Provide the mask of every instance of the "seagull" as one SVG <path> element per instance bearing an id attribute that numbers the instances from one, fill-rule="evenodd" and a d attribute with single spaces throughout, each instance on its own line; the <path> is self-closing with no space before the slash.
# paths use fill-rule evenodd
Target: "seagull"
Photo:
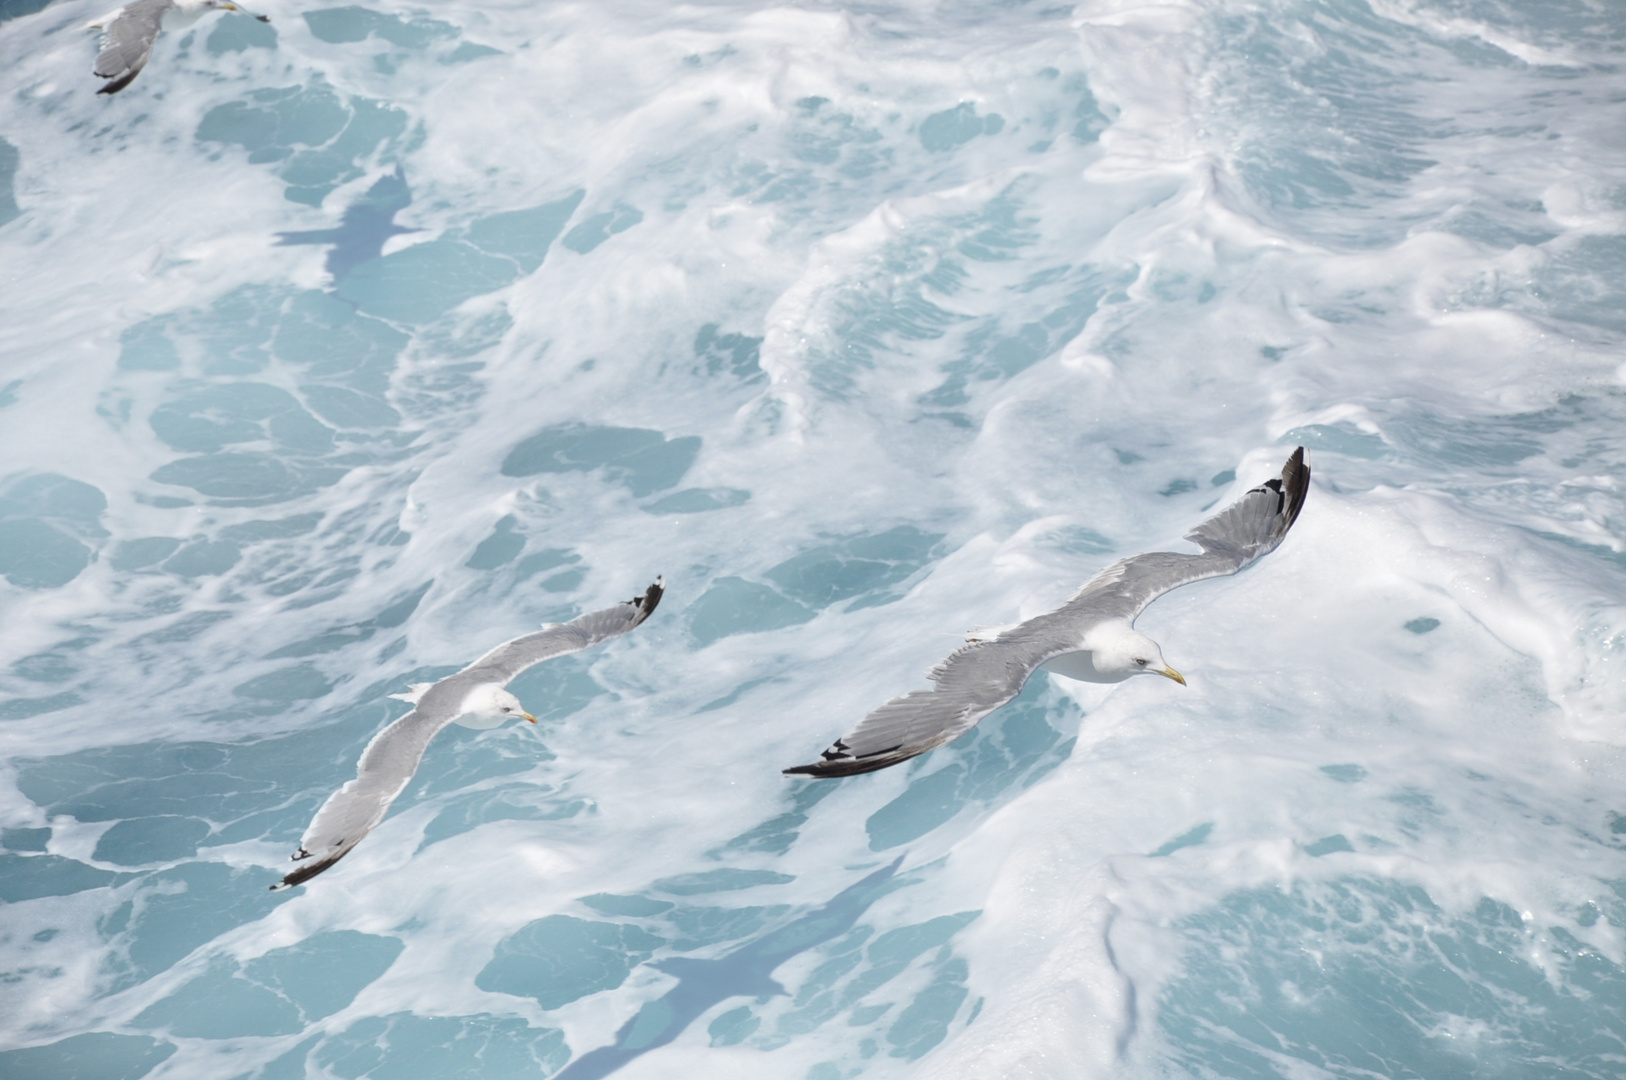
<path id="1" fill-rule="evenodd" d="M 1285 463 L 1279 478 L 1268 479 L 1225 510 L 1200 524 L 1186 538 L 1203 548 L 1203 554 L 1145 553 L 1119 561 L 1086 582 L 1064 606 L 993 634 L 972 638 L 927 675 L 935 687 L 888 700 L 822 753 L 822 761 L 782 771 L 825 779 L 871 772 L 902 762 L 960 737 L 985 716 L 1015 698 L 1033 672 L 1041 667 L 1074 680 L 1113 684 L 1141 674 L 1159 674 L 1185 686 L 1185 678 L 1165 662 L 1158 644 L 1132 626 L 1147 604 L 1169 590 L 1197 580 L 1236 573 L 1276 548 L 1296 520 L 1307 494 L 1310 471 L 1299 446 Z"/>
<path id="2" fill-rule="evenodd" d="M 251 13 L 230 0 L 135 0 L 85 25 L 84 29 L 102 31 L 101 51 L 97 58 L 93 74 L 110 80 L 96 93 L 113 94 L 128 86 L 148 62 L 160 29 L 176 31 L 189 27 L 211 10 L 238 11 L 269 24 L 269 16 Z"/>
<path id="3" fill-rule="evenodd" d="M 504 687 L 523 671 L 542 661 L 588 648 L 640 626 L 656 608 L 664 592 L 664 579 L 659 576 L 641 597 L 504 642 L 464 669 L 437 682 L 411 685 L 407 693 L 390 697 L 412 703 L 416 707 L 380 731 L 361 753 L 357 777 L 332 794 L 313 818 L 292 861 L 314 860 L 287 874 L 272 890 L 276 891 L 300 884 L 328 869 L 352 850 L 383 818 L 391 803 L 410 782 L 431 739 L 451 723 L 482 729 L 494 728 L 513 718 L 537 722 Z"/>

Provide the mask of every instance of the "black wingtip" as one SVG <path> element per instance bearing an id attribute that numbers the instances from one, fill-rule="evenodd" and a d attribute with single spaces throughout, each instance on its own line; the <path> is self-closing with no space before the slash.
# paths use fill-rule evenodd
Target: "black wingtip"
<path id="1" fill-rule="evenodd" d="M 895 750 L 881 752 L 860 758 L 848 757 L 838 757 L 816 763 L 783 769 L 782 775 L 803 775 L 818 779 L 829 779 L 862 774 L 881 770 L 916 756 L 919 752 L 899 752 Z"/>
<path id="2" fill-rule="evenodd" d="M 306 882 L 332 866 L 346 855 L 349 849 L 345 849 L 333 855 L 300 867 L 289 873 L 278 883 L 270 886 L 270 891 L 279 891 Z M 296 860 L 310 857 L 303 847 L 291 857 Z"/>
<path id="3" fill-rule="evenodd" d="M 663 576 L 657 576 L 656 580 L 651 584 L 642 596 L 633 598 L 630 602 L 636 606 L 640 613 L 640 622 L 648 618 L 660 603 L 665 591 Z"/>
<path id="4" fill-rule="evenodd" d="M 798 764 L 792 768 L 778 770 L 786 776 L 810 776 L 817 781 L 832 781 L 840 776 L 856 776 L 861 773 L 872 773 L 877 769 L 886 768 L 886 764 L 874 764 L 847 758 L 837 761 L 816 761 L 812 764 Z"/>
<path id="5" fill-rule="evenodd" d="M 785 775 L 803 775 L 817 779 L 831 779 L 877 771 L 897 762 L 893 760 L 878 761 L 851 759 L 841 759 L 788 768 L 781 771 Z"/>
<path id="6" fill-rule="evenodd" d="M 272 887 L 273 893 L 298 885 L 303 885 L 316 875 L 345 857 L 348 852 L 342 850 L 337 855 L 318 860 L 296 870 Z"/>
<path id="7" fill-rule="evenodd" d="M 1281 512 L 1285 520 L 1282 531 L 1286 532 L 1296 520 L 1306 498 L 1312 468 L 1304 462 L 1304 447 L 1298 446 L 1284 465 L 1281 476 L 1281 485 L 1284 505 Z"/>
<path id="8" fill-rule="evenodd" d="M 818 763 L 782 769 L 782 775 L 806 775 L 816 777 L 826 777 L 836 775 L 825 770 L 826 763 Z"/>

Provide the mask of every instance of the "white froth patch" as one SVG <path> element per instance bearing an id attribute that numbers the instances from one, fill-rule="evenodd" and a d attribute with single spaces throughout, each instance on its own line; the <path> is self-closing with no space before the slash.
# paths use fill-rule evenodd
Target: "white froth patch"
<path id="1" fill-rule="evenodd" d="M 105 495 L 85 570 L 61 587 L 0 584 L 1 827 L 54 829 L 45 855 L 134 876 L 122 884 L 4 904 L 0 1036 L 10 1047 L 117 1029 L 224 958 L 245 962 L 336 929 L 401 939 L 405 951 L 345 1008 L 291 1035 L 185 1040 L 155 1075 L 239 1075 L 375 1017 L 490 1015 L 563 1030 L 574 1055 L 602 1046 L 675 980 L 650 966 L 557 1009 L 474 985 L 501 940 L 549 914 L 632 924 L 676 941 L 667 920 L 593 912 L 580 897 L 656 895 L 655 881 L 719 869 L 769 870 L 794 880 L 663 900 L 701 908 L 786 907 L 757 930 L 685 952 L 711 960 L 816 908 L 901 853 L 908 881 L 858 918 L 868 942 L 939 916 L 981 910 L 940 955 L 968 963 L 967 992 L 924 1057 L 894 1056 L 886 1035 L 936 977 L 937 950 L 808 1030 L 778 1031 L 835 946 L 795 954 L 775 972 L 792 998 L 729 998 L 616 1076 L 1154 1076 L 1171 1041 L 1156 1010 L 1202 940 L 1181 925 L 1246 890 L 1369 880 L 1420 887 L 1451 918 L 1490 898 L 1525 916 L 1517 960 L 1561 983 L 1554 926 L 1619 964 L 1626 944 L 1606 913 L 1622 871 L 1623 566 L 1618 295 L 1619 81 L 1589 42 L 1514 13 L 1503 24 L 1385 2 L 1358 50 L 1337 7 L 1105 3 L 1057 16 L 993 6 L 906 5 L 882 10 L 450 3 L 427 16 L 502 54 L 442 64 L 451 47 L 319 41 L 298 11 L 274 11 L 278 47 L 214 53 L 166 34 L 150 69 L 114 102 L 94 98 L 93 42 L 66 31 L 94 6 L 58 3 L 0 32 L 0 84 L 19 161 L 0 298 L 0 482 L 54 471 Z M 1302 439 L 1316 475 L 1305 513 L 1282 548 L 1238 578 L 1198 583 L 1157 601 L 1140 621 L 1191 683 L 1082 687 L 1047 677 L 1057 746 L 1078 739 L 1053 773 L 950 804 L 913 840 L 875 851 L 870 822 L 977 764 L 978 735 L 901 768 L 836 784 L 774 848 L 729 842 L 794 810 L 811 783 L 780 776 L 886 698 L 917 688 L 967 630 L 1048 611 L 1113 559 L 1160 548 L 1262 478 Z M 413 191 L 385 254 L 456 235 L 477 219 L 586 193 L 540 266 L 408 334 L 367 391 L 401 418 L 341 424 L 326 457 L 259 436 L 222 446 L 294 466 L 350 461 L 344 478 L 280 501 L 236 503 L 151 477 L 183 456 L 151 419 L 198 388 L 261 384 L 306 402 L 372 346 L 349 339 L 329 357 L 252 349 L 239 314 L 199 330 L 237 290 L 326 290 L 325 245 L 276 246 L 276 233 L 327 228 L 399 163 Z M 500 762 L 409 797 L 345 862 L 271 909 L 194 940 L 137 912 L 166 870 L 203 864 L 242 872 L 202 910 L 240 912 L 279 873 L 311 803 L 391 714 L 382 696 L 522 631 L 631 596 L 661 572 L 671 590 L 649 625 L 571 670 L 600 691 L 560 720 L 432 744 L 425 769 Z M 278 161 L 195 138 L 204 115 L 265 90 L 319 84 L 401 110 L 408 134 L 358 158 L 319 208 L 289 200 Z M 615 460 L 516 478 L 500 467 L 521 440 L 563 423 L 703 440 L 683 476 L 640 495 Z M 194 855 L 123 865 L 94 854 L 117 822 L 174 814 L 239 834 Z M 308 531 L 241 543 L 241 561 L 215 574 L 127 563 L 130 541 L 211 542 L 229 527 L 316 515 Z M 798 620 L 697 641 L 696 605 L 727 577 L 804 606 Z M 944 538 L 888 585 L 823 600 L 864 571 L 845 545 L 901 525 Z M 1381 161 L 1325 158 L 1275 91 L 1304 87 L 1354 104 L 1322 125 L 1345 151 L 1394 151 Z M 484 821 L 423 847 L 438 815 L 485 791 L 574 817 Z M 178 368 L 118 368 L 126 331 L 167 316 Z M 105 966 L 171 934 L 181 959 L 112 995 Z M 281 701 L 238 694 L 251 679 L 306 670 L 331 689 Z M 524 552 L 491 569 L 468 561 L 507 516 Z M 1230 19 L 1287 43 L 1271 71 L 1242 53 Z M 738 1045 L 711 1047 L 711 1021 L 746 1006 L 762 1024 Z M 749 494 L 719 509 L 653 511 L 658 500 L 694 489 Z M 933 150 L 922 126 L 964 106 L 980 130 Z M 624 206 L 643 217 L 595 244 L 570 230 Z M 575 583 L 516 568 L 541 551 L 569 552 Z M 209 763 L 268 739 L 296 740 L 273 762 Z M 1480 1027 L 1440 1022 L 1439 1038 L 1489 1047 Z M 789 561 L 825 548 L 849 552 L 794 578 Z M 217 409 L 186 414 L 194 432 L 239 420 Z M 427 584 L 404 622 L 370 622 Z M 702 356 L 701 327 L 731 345 Z"/>

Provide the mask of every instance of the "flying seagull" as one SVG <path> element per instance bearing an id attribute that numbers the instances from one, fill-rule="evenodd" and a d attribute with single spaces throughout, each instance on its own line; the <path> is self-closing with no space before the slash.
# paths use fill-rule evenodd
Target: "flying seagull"
<path id="1" fill-rule="evenodd" d="M 1203 548 L 1203 554 L 1147 553 L 1121 560 L 1085 583 L 1065 606 L 986 637 L 975 637 L 928 673 L 935 689 L 915 691 L 884 703 L 822 753 L 823 761 L 783 770 L 786 774 L 838 777 L 874 771 L 902 762 L 960 737 L 985 716 L 1015 698 L 1034 671 L 1042 667 L 1069 678 L 1111 684 L 1139 674 L 1158 674 L 1185 685 L 1185 679 L 1164 661 L 1158 644 L 1132 626 L 1147 604 L 1169 590 L 1200 579 L 1234 574 L 1276 548 L 1296 520 L 1306 496 L 1310 474 L 1300 446 L 1288 459 L 1280 475 L 1247 492 L 1238 502 L 1196 527 L 1186 538 Z"/>
<path id="2" fill-rule="evenodd" d="M 526 669 L 542 661 L 588 648 L 640 626 L 656 608 L 664 592 L 663 578 L 658 577 L 642 596 L 503 643 L 464 669 L 433 684 L 415 684 L 404 694 L 391 696 L 416 706 L 377 734 L 360 755 L 357 777 L 329 796 L 308 827 L 293 861 L 313 860 L 286 875 L 273 891 L 300 884 L 329 868 L 351 851 L 383 818 L 391 803 L 410 782 L 432 737 L 454 722 L 473 728 L 493 728 L 512 718 L 536 720 L 504 686 Z"/>
<path id="3" fill-rule="evenodd" d="M 101 50 L 95 63 L 94 75 L 111 80 L 96 93 L 113 94 L 128 86 L 148 62 L 160 30 L 177 31 L 189 27 L 211 10 L 239 11 L 263 22 L 270 22 L 269 17 L 250 12 L 230 0 L 135 0 L 85 25 L 85 29 L 102 31 Z"/>

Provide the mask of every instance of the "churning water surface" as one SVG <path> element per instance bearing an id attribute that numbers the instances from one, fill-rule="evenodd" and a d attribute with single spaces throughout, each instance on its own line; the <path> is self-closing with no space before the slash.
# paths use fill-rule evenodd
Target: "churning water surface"
<path id="1" fill-rule="evenodd" d="M 549 1077 L 1619 1078 L 1626 1065 L 1626 9 L 1620 0 L 1130 0 L 834 4 L 502 2 L 312 7 L 262 0 L 270 25 L 227 14 L 160 38 L 150 67 L 121 95 L 96 97 L 88 21 L 113 0 L 0 0 L 0 1076 L 8 1080 L 514 1080 Z M 963 632 L 1041 613 L 1114 558 L 1172 545 L 1208 511 L 1268 476 L 1304 444 L 1316 483 L 1288 542 L 1246 573 L 1173 592 L 1140 620 L 1189 681 L 1090 686 L 1044 675 L 966 738 L 898 768 L 836 782 L 783 778 L 884 699 L 914 689 Z M 385 695 L 455 670 L 506 637 L 635 595 L 659 572 L 671 587 L 654 619 L 609 647 L 535 667 L 511 687 L 542 722 L 441 735 L 385 823 L 342 863 L 302 888 L 271 894 L 308 820 L 401 705 Z"/>

